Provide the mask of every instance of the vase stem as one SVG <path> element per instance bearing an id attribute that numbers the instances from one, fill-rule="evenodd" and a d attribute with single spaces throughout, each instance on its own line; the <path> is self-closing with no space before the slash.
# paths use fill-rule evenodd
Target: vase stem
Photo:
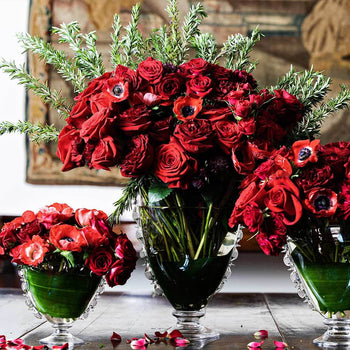
<path id="1" fill-rule="evenodd" d="M 194 311 L 178 310 L 174 310 L 173 314 L 177 319 L 176 326 L 168 330 L 168 333 L 176 329 L 180 331 L 184 337 L 190 340 L 200 340 L 204 339 L 209 340 L 214 340 L 219 338 L 219 333 L 211 330 L 207 328 L 200 324 L 200 320 L 205 314 L 205 308 Z"/>
<path id="2" fill-rule="evenodd" d="M 323 321 L 328 328 L 326 332 L 321 336 L 315 339 L 314 339 L 313 343 L 321 347 L 331 348 L 334 347 L 341 349 L 348 349 L 350 346 L 350 319 L 327 319 Z"/>

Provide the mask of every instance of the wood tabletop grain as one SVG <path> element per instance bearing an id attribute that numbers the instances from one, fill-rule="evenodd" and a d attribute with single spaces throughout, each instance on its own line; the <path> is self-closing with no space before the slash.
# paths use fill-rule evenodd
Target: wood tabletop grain
<path id="1" fill-rule="evenodd" d="M 221 349 L 240 350 L 247 349 L 247 343 L 254 341 L 253 333 L 261 329 L 269 330 L 269 337 L 263 345 L 262 350 L 275 349 L 273 340 L 283 341 L 287 343 L 290 350 L 300 350 L 319 349 L 311 343 L 313 339 L 322 334 L 325 330 L 322 317 L 314 311 L 295 294 L 265 294 L 261 293 L 241 294 L 220 293 L 215 295 L 209 304 L 203 324 L 210 328 L 218 330 L 221 335 L 219 340 L 206 344 L 191 343 L 186 349 Z M 99 299 L 96 307 L 85 320 L 77 320 L 71 330 L 72 334 L 84 339 L 85 344 L 75 349 L 93 350 L 104 349 L 113 349 L 110 339 L 112 333 L 116 332 L 122 336 L 122 341 L 114 350 L 118 350 L 132 349 L 126 340 L 135 337 L 143 337 L 144 333 L 154 336 L 155 331 L 163 331 L 174 324 L 175 319 L 172 315 L 172 308 L 165 298 L 147 295 L 127 294 L 114 292 L 103 294 Z M 50 324 L 43 319 L 37 319 L 25 304 L 24 298 L 18 289 L 0 289 L 0 334 L 5 336 L 9 339 L 21 338 L 29 345 L 39 345 L 39 339 L 51 334 L 52 330 Z M 159 344 L 153 344 L 147 349 L 156 350 L 173 349 L 171 345 Z"/>

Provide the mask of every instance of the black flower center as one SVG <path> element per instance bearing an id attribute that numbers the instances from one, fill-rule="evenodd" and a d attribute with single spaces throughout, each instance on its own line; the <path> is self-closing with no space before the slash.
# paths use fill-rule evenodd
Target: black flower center
<path id="1" fill-rule="evenodd" d="M 318 211 L 323 210 L 328 210 L 330 208 L 331 204 L 331 203 L 330 199 L 326 196 L 320 196 L 316 199 L 315 200 L 314 205 L 316 210 Z"/>
<path id="2" fill-rule="evenodd" d="M 193 115 L 195 110 L 194 109 L 192 106 L 186 106 L 182 108 L 182 114 L 185 118 L 186 117 Z"/>
<path id="3" fill-rule="evenodd" d="M 124 89 L 122 85 L 120 84 L 118 84 L 114 86 L 113 90 L 113 94 L 117 97 L 121 96 L 124 92 Z"/>
<path id="4" fill-rule="evenodd" d="M 73 238 L 66 236 L 68 237 L 62 237 L 61 240 L 64 240 L 68 242 L 74 242 Z"/>
<path id="5" fill-rule="evenodd" d="M 309 158 L 310 157 L 312 152 L 311 152 L 310 148 L 306 147 L 304 148 L 302 148 L 299 153 L 298 158 L 301 161 L 303 161 Z"/>

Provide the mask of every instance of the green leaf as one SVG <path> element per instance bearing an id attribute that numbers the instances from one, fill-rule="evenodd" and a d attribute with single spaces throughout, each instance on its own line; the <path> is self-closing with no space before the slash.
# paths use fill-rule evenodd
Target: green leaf
<path id="1" fill-rule="evenodd" d="M 148 194 L 149 202 L 151 204 L 158 202 L 166 198 L 172 191 L 171 187 L 170 189 L 165 183 L 156 182 L 158 183 L 154 183 L 150 186 Z"/>
<path id="2" fill-rule="evenodd" d="M 60 254 L 67 260 L 69 267 L 73 267 L 75 266 L 73 253 L 70 251 L 61 251 Z"/>

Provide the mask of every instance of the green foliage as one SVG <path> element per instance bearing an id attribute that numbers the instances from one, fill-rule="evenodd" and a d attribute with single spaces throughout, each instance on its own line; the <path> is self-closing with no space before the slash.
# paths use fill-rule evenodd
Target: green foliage
<path id="1" fill-rule="evenodd" d="M 0 122 L 0 135 L 7 133 L 13 133 L 17 132 L 29 135 L 30 140 L 36 143 L 40 143 L 42 142 L 46 143 L 52 141 L 56 141 L 58 138 L 59 131 L 52 125 L 33 124 L 27 121 L 19 121 L 15 124 L 7 121 L 2 121 L 4 122 Z"/>
<path id="2" fill-rule="evenodd" d="M 119 39 L 120 35 L 120 32 L 122 28 L 120 21 L 120 16 L 117 14 L 114 15 L 114 20 L 112 26 L 112 30 L 111 37 L 112 41 L 111 48 L 111 62 L 114 67 L 116 67 L 121 61 L 120 54 L 119 49 L 120 51 L 121 42 Z"/>
<path id="3" fill-rule="evenodd" d="M 168 197 L 172 190 L 171 188 L 168 188 L 167 184 L 166 184 L 162 182 L 155 182 L 151 184 L 151 185 L 148 192 L 148 199 L 150 204 L 153 204 L 161 201 L 167 197 Z"/>
<path id="4" fill-rule="evenodd" d="M 70 268 L 73 268 L 75 265 L 73 253 L 72 251 L 62 251 L 64 250 L 60 251 L 60 255 L 62 255 L 66 260 L 68 264 L 69 269 Z"/>
<path id="5" fill-rule="evenodd" d="M 195 50 L 196 52 L 196 56 L 201 58 L 211 63 L 215 63 L 217 57 L 218 51 L 218 49 L 216 41 L 214 36 L 210 33 L 204 33 L 200 34 L 196 34 L 192 40 L 192 46 Z"/>

